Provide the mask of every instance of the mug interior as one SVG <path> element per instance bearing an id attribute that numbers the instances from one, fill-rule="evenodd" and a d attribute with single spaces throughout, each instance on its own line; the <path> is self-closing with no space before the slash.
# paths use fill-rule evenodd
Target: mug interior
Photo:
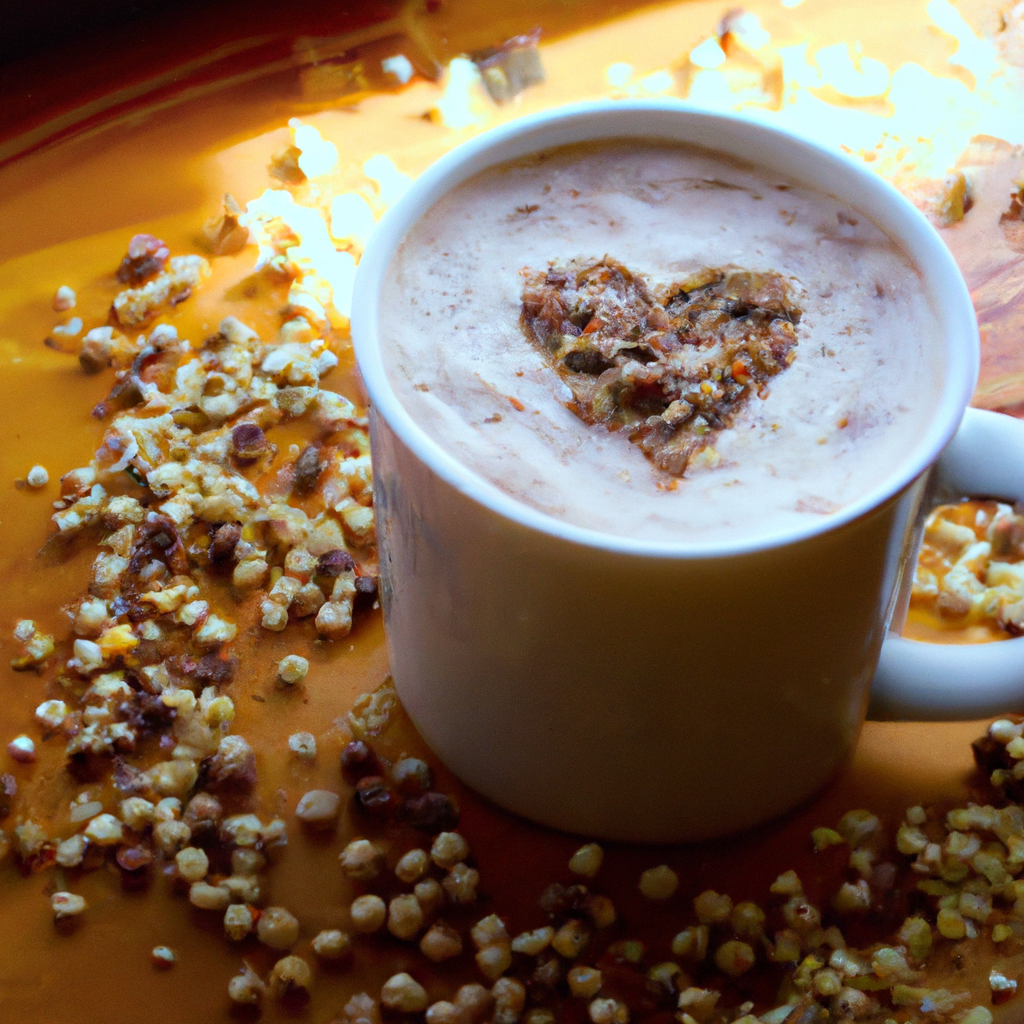
<path id="1" fill-rule="evenodd" d="M 429 168 L 385 216 L 363 256 L 357 272 L 352 323 L 354 350 L 372 403 L 411 450 L 446 481 L 488 508 L 521 524 L 578 544 L 653 556 L 720 557 L 780 546 L 838 527 L 872 510 L 908 485 L 933 463 L 954 433 L 973 392 L 979 371 L 980 353 L 977 325 L 969 293 L 952 255 L 925 217 L 891 185 L 854 161 L 801 136 L 736 115 L 705 110 L 677 101 L 607 101 L 570 107 L 520 119 L 487 132 L 454 149 Z M 942 382 L 930 424 L 881 483 L 826 518 L 752 538 L 694 543 L 649 541 L 611 535 L 571 524 L 519 502 L 454 459 L 418 425 L 398 399 L 387 377 L 380 346 L 378 316 L 381 288 L 391 260 L 408 231 L 446 193 L 486 168 L 551 148 L 588 141 L 629 138 L 684 143 L 745 162 L 843 202 L 874 222 L 905 254 L 918 271 L 923 289 L 940 325 L 944 361 Z"/>

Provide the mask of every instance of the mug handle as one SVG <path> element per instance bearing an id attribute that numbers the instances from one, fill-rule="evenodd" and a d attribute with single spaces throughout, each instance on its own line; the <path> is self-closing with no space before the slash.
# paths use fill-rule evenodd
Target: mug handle
<path id="1" fill-rule="evenodd" d="M 869 718 L 887 720 L 942 721 L 981 718 L 1024 709 L 1024 637 L 979 644 L 938 644 L 909 640 L 890 630 L 884 641 L 872 685 Z M 1012 502 L 1024 502 L 1024 421 L 1001 413 L 968 408 L 954 437 L 941 454 L 935 466 L 937 493 L 959 496 L 995 497 Z M 907 566 L 907 575 L 912 576 L 912 566 Z"/>

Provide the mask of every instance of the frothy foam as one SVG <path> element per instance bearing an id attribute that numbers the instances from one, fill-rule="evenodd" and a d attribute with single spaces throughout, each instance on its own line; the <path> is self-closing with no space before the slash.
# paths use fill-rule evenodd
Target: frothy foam
<path id="1" fill-rule="evenodd" d="M 878 226 L 832 199 L 705 151 L 654 142 L 620 141 L 562 148 L 487 170 L 452 190 L 414 226 L 393 259 L 380 303 L 381 344 L 388 376 L 396 394 L 422 428 L 467 467 L 524 503 L 571 523 L 615 535 L 654 541 L 714 542 L 772 534 L 833 513 L 883 482 L 922 434 L 938 402 L 943 370 L 937 323 L 914 266 Z M 791 281 L 802 311 L 795 362 L 771 383 L 766 397 L 748 400 L 732 426 L 713 439 L 716 458 L 694 460 L 681 480 L 657 469 L 623 433 L 584 423 L 568 408 L 572 394 L 525 336 L 520 323 L 523 270 L 541 271 L 553 261 L 598 260 L 607 254 L 656 285 L 686 278 L 701 268 L 726 266 L 781 274 Z"/>

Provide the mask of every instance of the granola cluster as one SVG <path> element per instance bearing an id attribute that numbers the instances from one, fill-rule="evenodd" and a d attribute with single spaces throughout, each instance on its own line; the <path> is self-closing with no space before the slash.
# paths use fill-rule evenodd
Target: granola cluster
<path id="1" fill-rule="evenodd" d="M 540 272 L 524 271 L 521 322 L 526 333 L 573 393 L 572 410 L 585 422 L 622 430 L 664 471 L 679 477 L 702 451 L 710 465 L 715 461 L 711 443 L 718 432 L 731 426 L 738 411 L 754 392 L 764 395 L 768 381 L 793 363 L 800 311 L 793 302 L 790 283 L 777 273 L 753 273 L 735 268 L 703 269 L 684 280 L 654 291 L 642 277 L 607 256 L 594 264 L 576 261 Z"/>

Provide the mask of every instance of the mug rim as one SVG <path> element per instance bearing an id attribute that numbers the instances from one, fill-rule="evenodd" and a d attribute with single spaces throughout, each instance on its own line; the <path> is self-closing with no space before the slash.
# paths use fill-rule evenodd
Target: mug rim
<path id="1" fill-rule="evenodd" d="M 604 100 L 568 105 L 518 118 L 484 132 L 450 150 L 424 171 L 383 217 L 360 260 L 355 279 L 351 329 L 354 352 L 374 413 L 383 416 L 398 437 L 422 463 L 461 493 L 495 513 L 524 527 L 575 544 L 608 552 L 662 558 L 708 558 L 738 556 L 801 542 L 840 528 L 872 512 L 907 487 L 934 463 L 956 430 L 973 393 L 980 368 L 980 339 L 971 296 L 954 258 L 928 219 L 892 185 L 851 158 L 801 134 L 742 114 L 716 110 L 672 98 L 645 100 Z M 737 159 L 731 148 L 692 142 L 641 122 L 642 115 L 703 127 L 704 131 L 724 130 L 723 144 L 731 132 L 795 146 L 815 173 L 786 176 L 845 203 L 871 219 L 912 261 L 940 326 L 947 364 L 933 415 L 914 448 L 875 486 L 836 512 L 817 520 L 735 540 L 693 541 L 653 541 L 607 533 L 568 522 L 519 501 L 457 460 L 421 427 L 398 398 L 387 376 L 380 343 L 378 313 L 382 285 L 393 256 L 412 227 L 447 193 L 486 168 L 555 146 L 603 140 L 637 138 L 694 145 Z M 829 183 L 833 179 L 862 192 L 856 203 Z M 547 133 L 565 136 L 559 141 L 540 141 L 531 147 L 521 145 Z M 865 204 L 875 206 L 886 214 L 884 222 L 864 211 Z M 595 120 L 604 131 L 580 131 Z M 620 130 L 606 130 L 625 122 Z"/>

